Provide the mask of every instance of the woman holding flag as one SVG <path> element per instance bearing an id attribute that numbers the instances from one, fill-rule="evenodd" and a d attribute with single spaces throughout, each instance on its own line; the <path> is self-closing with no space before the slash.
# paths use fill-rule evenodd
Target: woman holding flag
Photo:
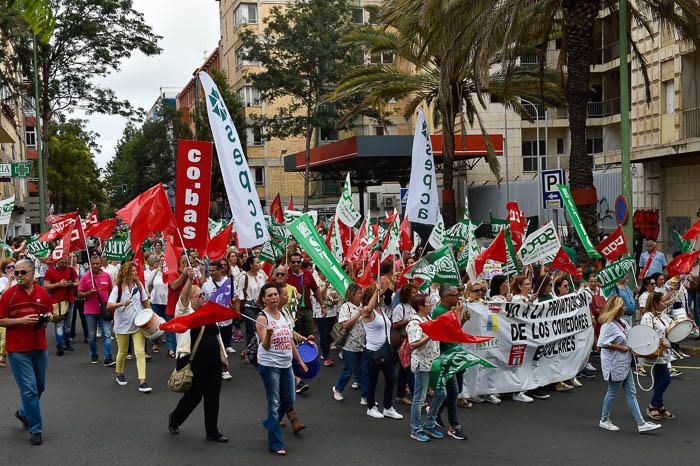
<path id="1" fill-rule="evenodd" d="M 108 300 L 107 309 L 114 314 L 113 330 L 118 344 L 118 352 L 116 362 L 116 382 L 122 386 L 127 385 L 127 380 L 124 374 L 125 361 L 129 346 L 129 340 L 133 342 L 139 382 L 139 392 L 148 393 L 153 389 L 146 383 L 146 370 L 145 337 L 134 321 L 138 313 L 142 311 L 148 300 L 148 295 L 138 276 L 137 268 L 131 261 L 127 261 L 121 267 L 117 275 L 114 286 Z"/>

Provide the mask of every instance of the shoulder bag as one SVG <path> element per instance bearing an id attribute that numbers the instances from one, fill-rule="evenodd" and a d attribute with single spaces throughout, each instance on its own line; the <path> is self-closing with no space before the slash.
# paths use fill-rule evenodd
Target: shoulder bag
<path id="1" fill-rule="evenodd" d="M 185 366 L 178 370 L 178 369 L 173 370 L 167 382 L 168 389 L 177 393 L 185 393 L 189 391 L 192 385 L 193 373 L 191 369 L 191 364 L 193 360 L 202 337 L 205 331 L 205 327 L 201 326 L 200 332 L 193 348 L 189 356 L 189 360 Z"/>

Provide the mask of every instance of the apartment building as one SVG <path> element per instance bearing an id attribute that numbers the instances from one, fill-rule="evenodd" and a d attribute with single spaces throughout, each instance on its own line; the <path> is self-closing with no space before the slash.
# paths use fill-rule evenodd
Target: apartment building
<path id="1" fill-rule="evenodd" d="M 259 115 L 273 116 L 279 107 L 286 105 L 285 99 L 269 102 L 264 101 L 248 76 L 260 70 L 259 65 L 241 58 L 240 32 L 245 28 L 264 35 L 263 22 L 275 6 L 284 8 L 290 2 L 286 0 L 220 0 L 221 56 L 221 65 L 246 108 L 246 116 Z M 262 202 L 269 205 L 279 191 L 285 204 L 291 196 L 296 206 L 303 204 L 304 180 L 300 173 L 284 173 L 283 157 L 305 150 L 304 137 L 276 138 L 266 140 L 260 131 L 249 128 L 247 134 L 247 158 Z M 365 119 L 358 119 L 351 131 L 337 131 L 333 128 L 318 128 L 315 132 L 313 146 L 325 145 L 355 135 L 412 134 L 412 121 L 406 121 L 397 110 L 389 117 L 390 124 L 384 125 Z M 336 181 L 317 179 L 310 184 L 310 207 L 323 211 L 329 211 L 335 207 L 342 186 Z M 382 4 L 381 0 L 355 0 L 352 16 L 355 23 L 371 24 L 372 18 L 365 6 Z M 393 63 L 395 59 L 391 53 L 372 56 L 368 54 L 365 58 L 366 63 Z M 396 186 L 371 188 L 377 192 L 398 197 L 400 187 Z M 375 195 L 374 200 L 382 196 Z"/>

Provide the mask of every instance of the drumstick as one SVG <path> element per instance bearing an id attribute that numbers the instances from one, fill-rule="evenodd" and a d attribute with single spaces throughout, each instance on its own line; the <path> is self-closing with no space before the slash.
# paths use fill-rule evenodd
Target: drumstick
<path id="1" fill-rule="evenodd" d="M 272 328 L 265 324 L 263 324 L 257 321 L 257 319 L 252 318 L 242 313 L 240 313 L 240 316 L 250 320 L 256 323 L 257 324 L 262 326 L 268 329 L 269 329 Z"/>

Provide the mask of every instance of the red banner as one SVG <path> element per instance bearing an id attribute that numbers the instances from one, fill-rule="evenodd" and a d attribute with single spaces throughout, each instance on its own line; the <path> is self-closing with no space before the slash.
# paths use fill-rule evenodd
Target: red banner
<path id="1" fill-rule="evenodd" d="M 187 248 L 196 249 L 202 258 L 206 254 L 208 237 L 208 225 L 212 167 L 212 144 L 208 142 L 184 140 L 179 140 L 178 146 L 175 203 L 175 218 L 180 229 L 184 243 Z"/>
<path id="2" fill-rule="evenodd" d="M 601 240 L 600 244 L 594 248 L 603 255 L 608 261 L 613 262 L 620 258 L 623 255 L 628 253 L 628 251 L 623 231 L 622 226 L 618 226 L 616 230 L 602 241 Z"/>

